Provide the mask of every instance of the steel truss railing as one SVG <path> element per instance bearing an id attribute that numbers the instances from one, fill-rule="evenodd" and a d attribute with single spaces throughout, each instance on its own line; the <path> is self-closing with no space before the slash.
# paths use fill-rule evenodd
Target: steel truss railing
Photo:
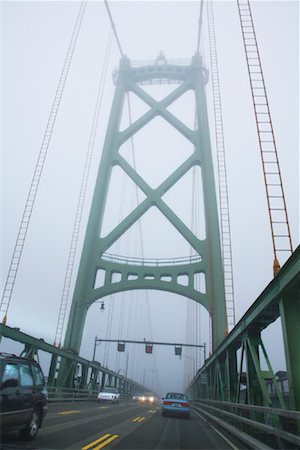
<path id="1" fill-rule="evenodd" d="M 51 355 L 51 361 L 48 374 L 45 373 L 46 378 L 51 400 L 59 401 L 73 400 L 76 396 L 76 400 L 89 399 L 92 392 L 100 389 L 107 385 L 119 388 L 121 394 L 129 394 L 143 391 L 147 388 L 130 379 L 103 366 L 98 361 L 89 361 L 73 352 L 56 347 L 46 342 L 42 339 L 38 339 L 22 332 L 18 328 L 13 328 L 0 324 L 0 339 L 4 337 L 18 342 L 24 344 L 24 348 L 20 356 L 38 360 L 42 351 Z M 63 380 L 58 381 L 58 371 L 60 366 L 63 361 L 67 361 L 70 373 L 75 374 L 72 380 L 72 385 L 69 389 L 64 386 Z"/>
<path id="2" fill-rule="evenodd" d="M 294 448 L 299 448 L 300 420 L 300 356 L 297 337 L 300 329 L 300 245 L 280 271 L 249 309 L 230 333 L 198 372 L 192 381 L 188 389 L 189 396 L 196 402 L 200 401 L 210 408 L 208 414 L 215 417 L 218 411 L 219 420 L 232 422 L 230 426 L 236 426 L 238 430 L 251 434 L 254 439 L 262 440 L 267 446 L 271 442 L 272 448 L 288 448 L 282 445 L 282 441 L 286 442 Z M 262 331 L 277 319 L 281 319 L 288 384 L 288 394 L 282 391 L 278 378 L 272 369 L 261 335 Z M 273 433 L 272 428 L 278 430 Z M 275 436 L 274 440 L 271 435 Z"/>
<path id="3" fill-rule="evenodd" d="M 122 264 L 130 264 L 154 266 L 169 266 L 183 264 L 189 264 L 202 261 L 201 255 L 193 255 L 184 257 L 170 258 L 147 258 L 129 257 L 120 255 L 116 255 L 105 252 L 101 257 L 105 260 L 115 262 Z"/>

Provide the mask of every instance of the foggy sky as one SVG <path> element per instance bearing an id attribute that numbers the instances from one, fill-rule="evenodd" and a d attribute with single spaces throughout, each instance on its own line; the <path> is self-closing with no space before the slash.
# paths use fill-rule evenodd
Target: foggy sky
<path id="1" fill-rule="evenodd" d="M 110 25 L 103 2 L 90 2 L 88 5 L 48 153 L 8 315 L 8 325 L 20 327 L 23 331 L 53 343 L 74 219 L 90 129 Z M 1 144 L 2 160 L 2 275 L 4 284 L 37 157 L 79 6 L 77 2 L 20 2 L 2 2 L 2 60 L 2 87 L 3 135 Z M 240 318 L 272 278 L 273 255 L 264 186 L 249 83 L 236 2 L 216 1 L 214 7 L 223 113 L 231 220 L 236 317 Z M 299 244 L 299 93 L 298 89 L 299 69 L 299 6 L 297 1 L 251 2 L 279 156 L 294 248 Z M 124 53 L 132 60 L 155 60 L 161 50 L 168 59 L 191 58 L 196 51 L 199 2 L 141 2 L 111 1 L 111 10 Z M 187 300 L 167 293 L 151 291 L 116 295 L 111 338 L 118 338 L 119 333 L 136 339 L 151 338 L 158 341 L 186 342 Z M 128 373 L 163 393 L 168 390 L 185 388 L 184 364 L 191 362 L 189 353 L 182 353 L 187 358 L 177 359 L 172 348 L 155 348 L 155 356 L 144 355 L 143 350 L 130 347 L 129 355 L 117 355 L 112 343 L 108 367 L 124 372 L 128 362 Z M 91 174 L 83 217 L 72 286 L 74 286 L 77 268 L 114 90 L 111 73 L 119 62 L 120 54 L 114 41 L 105 88 Z M 185 247 L 164 222 L 150 215 L 143 238 L 146 257 L 165 257 L 182 256 Z M 87 318 L 80 355 L 92 358 L 95 335 L 105 338 L 109 312 L 109 300 L 105 299 L 106 310 L 101 314 L 99 304 L 92 305 Z M 156 183 L 155 176 L 159 177 L 157 159 L 148 156 L 152 145 L 148 138 L 140 146 L 145 150 L 136 157 L 144 175 Z M 276 351 L 269 346 L 271 360 L 275 371 L 283 368 L 277 349 L 281 347 L 280 336 L 276 331 Z M 209 66 L 207 25 L 204 19 L 201 47 L 205 62 Z M 202 328 L 199 342 L 208 344 L 207 327 L 207 314 L 204 310 L 201 314 Z M 210 83 L 207 88 L 209 116 L 211 121 L 211 140 L 214 145 L 212 116 L 211 89 Z M 176 206 L 186 212 L 186 200 L 175 195 Z M 103 361 L 104 346 L 97 347 L 97 356 Z M 123 311 L 124 321 L 120 324 L 117 312 Z M 270 330 L 266 332 L 271 343 L 275 332 Z M 150 311 L 151 323 L 144 316 Z M 131 253 L 135 251 L 135 242 L 131 243 Z M 107 221 L 118 220 L 112 216 Z"/>

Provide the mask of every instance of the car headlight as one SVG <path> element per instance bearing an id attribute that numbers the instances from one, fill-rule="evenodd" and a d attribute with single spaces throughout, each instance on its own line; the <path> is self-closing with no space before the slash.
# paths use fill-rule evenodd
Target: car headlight
<path id="1" fill-rule="evenodd" d="M 154 397 L 150 397 L 149 399 L 151 403 L 152 402 L 154 401 Z"/>

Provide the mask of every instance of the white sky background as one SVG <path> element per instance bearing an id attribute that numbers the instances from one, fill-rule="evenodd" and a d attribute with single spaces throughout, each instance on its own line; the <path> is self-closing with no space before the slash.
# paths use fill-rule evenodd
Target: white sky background
<path id="1" fill-rule="evenodd" d="M 53 343 L 78 195 L 91 123 L 110 25 L 103 2 L 90 2 L 87 8 L 49 150 L 8 315 L 8 325 L 20 327 L 23 331 Z M 2 2 L 2 143 L 2 219 L 1 252 L 3 285 L 5 280 L 40 146 L 79 6 L 78 2 L 25 2 Z M 214 7 L 225 138 L 231 219 L 236 317 L 240 318 L 272 278 L 273 259 L 263 179 L 247 71 L 236 1 L 215 1 Z M 283 180 L 294 248 L 299 244 L 299 34 L 299 5 L 297 1 L 257 1 L 251 3 L 269 100 Z M 199 3 L 186 1 L 121 2 L 111 1 L 110 8 L 124 53 L 132 60 L 154 60 L 161 50 L 170 59 L 190 58 L 196 51 Z M 185 299 L 155 291 L 148 294 L 153 340 L 182 342 L 185 338 Z M 139 381 L 145 380 L 158 390 L 183 389 L 183 361 L 173 355 L 173 348 L 155 349 L 157 364 L 160 368 L 160 385 L 151 379 L 155 365 L 152 356 L 140 355 Z M 94 183 L 114 91 L 111 75 L 113 68 L 118 65 L 120 54 L 114 42 L 102 105 L 99 129 L 82 228 L 81 246 L 89 210 Z M 93 306 L 87 320 L 81 354 L 91 359 L 95 334 L 105 338 L 108 309 L 106 301 L 106 311 L 101 314 L 98 305 Z M 148 333 L 144 337 L 149 339 L 149 328 L 127 322 L 124 327 L 133 327 L 137 333 Z M 274 370 L 282 369 L 282 358 L 270 349 Z M 150 228 L 147 248 L 161 248 L 161 241 L 155 230 L 157 247 L 153 243 Z M 111 338 L 117 337 L 119 325 L 115 322 Z M 208 36 L 202 33 L 202 43 L 207 50 Z M 124 369 L 126 363 L 124 359 L 115 367 Z M 129 367 L 137 363 L 129 356 Z M 133 318 L 128 305 L 126 316 Z M 208 54 L 205 49 L 204 57 L 208 65 Z M 172 373 L 177 373 L 176 379 L 170 379 Z M 182 256 L 173 248 L 174 256 Z M 203 331 L 202 342 L 208 340 Z M 209 114 L 212 115 L 212 106 L 209 102 Z"/>

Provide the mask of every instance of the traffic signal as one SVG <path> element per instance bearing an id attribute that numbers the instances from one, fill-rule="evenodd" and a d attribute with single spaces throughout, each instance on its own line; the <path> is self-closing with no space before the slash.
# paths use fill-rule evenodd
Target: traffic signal
<path id="1" fill-rule="evenodd" d="M 175 346 L 175 355 L 177 356 L 181 356 L 182 352 L 182 346 Z"/>
<path id="2" fill-rule="evenodd" d="M 153 349 L 153 345 L 148 343 L 146 343 L 145 348 L 145 353 L 152 354 Z"/>
<path id="3" fill-rule="evenodd" d="M 118 342 L 118 345 L 117 350 L 120 352 L 124 352 L 125 350 L 125 343 L 123 342 Z"/>

